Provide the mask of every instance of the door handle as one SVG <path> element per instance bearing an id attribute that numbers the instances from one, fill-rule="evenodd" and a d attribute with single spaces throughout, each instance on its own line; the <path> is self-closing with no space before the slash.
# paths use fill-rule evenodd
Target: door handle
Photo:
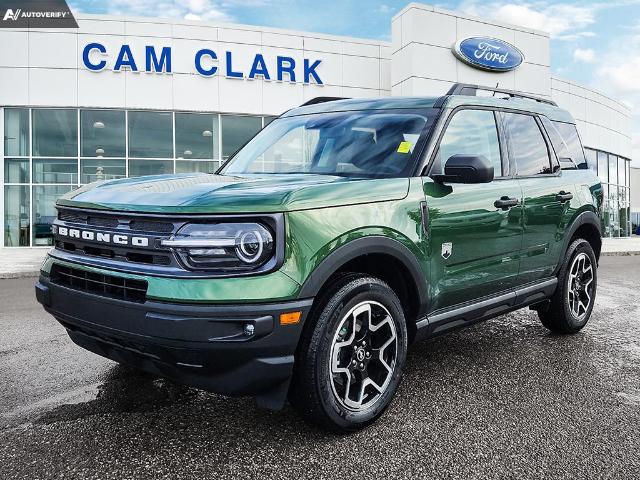
<path id="1" fill-rule="evenodd" d="M 570 192 L 560 191 L 556 196 L 556 201 L 563 203 L 572 199 L 573 197 L 572 193 Z"/>
<path id="2" fill-rule="evenodd" d="M 499 209 L 506 210 L 513 207 L 518 205 L 519 202 L 518 199 L 509 197 L 507 196 L 502 196 L 502 197 L 494 202 L 494 206 Z"/>

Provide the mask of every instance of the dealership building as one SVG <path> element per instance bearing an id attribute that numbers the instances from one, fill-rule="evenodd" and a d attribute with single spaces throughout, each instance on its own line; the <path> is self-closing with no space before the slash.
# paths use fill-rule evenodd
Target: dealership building
<path id="1" fill-rule="evenodd" d="M 586 152 L 588 166 L 602 178 L 606 201 L 602 220 L 606 236 L 629 236 L 631 231 L 631 112 L 620 101 L 572 81 L 554 77 L 550 68 L 550 39 L 547 33 L 419 4 L 410 4 L 391 19 L 391 42 L 334 36 L 253 26 L 94 15 L 77 15 L 78 29 L 0 28 L 0 128 L 2 132 L 0 182 L 3 190 L 0 200 L 1 247 L 45 246 L 51 243 L 50 225 L 57 196 L 96 180 L 153 174 L 212 171 L 249 138 L 278 115 L 315 97 L 441 96 L 456 82 L 511 89 L 551 99 L 574 115 Z M 460 56 L 461 41 L 483 37 L 511 45 L 521 56 L 518 66 L 508 71 L 486 70 Z"/>

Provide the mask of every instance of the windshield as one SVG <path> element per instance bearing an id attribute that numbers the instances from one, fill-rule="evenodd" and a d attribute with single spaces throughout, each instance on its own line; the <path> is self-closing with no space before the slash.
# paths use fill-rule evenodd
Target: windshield
<path id="1" fill-rule="evenodd" d="M 406 176 L 412 167 L 411 156 L 420 135 L 435 116 L 424 112 L 404 111 L 356 111 L 323 113 L 279 118 L 272 122 L 241 149 L 220 171 L 224 174 L 272 174 L 307 173 L 365 177 L 389 177 Z"/>

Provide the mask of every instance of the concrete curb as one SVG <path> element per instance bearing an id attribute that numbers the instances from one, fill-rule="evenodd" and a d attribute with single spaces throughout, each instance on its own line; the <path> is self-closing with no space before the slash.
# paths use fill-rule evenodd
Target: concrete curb
<path id="1" fill-rule="evenodd" d="M 0 273 L 0 279 L 10 279 L 31 278 L 35 278 L 39 276 L 39 270 L 34 271 L 28 271 L 12 272 L 8 272 Z"/>
<path id="2" fill-rule="evenodd" d="M 601 252 L 601 256 L 633 256 L 640 255 L 640 251 L 624 251 L 620 252 Z"/>

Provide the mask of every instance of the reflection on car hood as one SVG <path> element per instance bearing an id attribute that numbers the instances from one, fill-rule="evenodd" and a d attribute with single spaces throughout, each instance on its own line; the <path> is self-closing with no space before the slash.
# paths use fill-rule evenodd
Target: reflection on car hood
<path id="1" fill-rule="evenodd" d="M 378 179 L 362 179 L 325 175 L 300 174 L 228 176 L 205 174 L 184 174 L 152 176 L 97 182 L 68 193 L 58 200 L 59 205 L 126 211 L 169 213 L 263 213 L 327 207 L 402 199 L 407 195 L 409 183 L 408 178 Z"/>

